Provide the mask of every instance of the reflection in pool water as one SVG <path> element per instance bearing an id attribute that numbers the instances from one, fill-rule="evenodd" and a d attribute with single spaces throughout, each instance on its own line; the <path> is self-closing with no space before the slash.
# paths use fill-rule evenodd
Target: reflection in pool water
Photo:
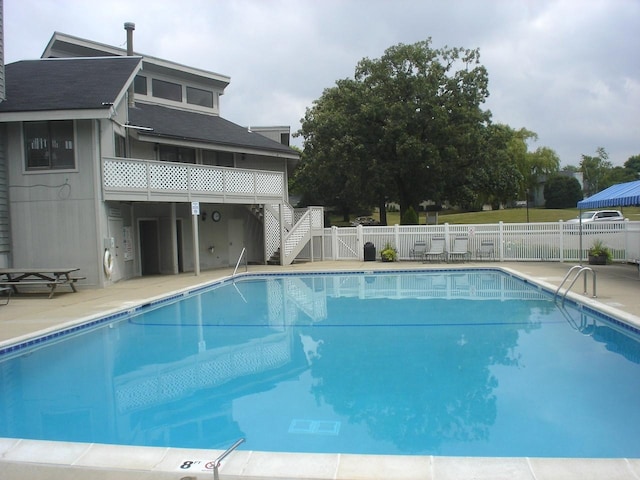
<path id="1" fill-rule="evenodd" d="M 139 312 L 131 317 L 0 362 L 2 389 L 0 396 L 0 436 L 92 442 L 201 448 L 224 448 L 240 437 L 247 437 L 246 449 L 275 451 L 496 456 L 638 457 L 640 450 L 636 437 L 640 415 L 633 406 L 640 391 L 640 349 L 635 335 L 602 319 L 591 318 L 572 305 L 559 309 L 548 293 L 495 270 L 449 272 L 263 276 L 224 283 L 202 293 Z"/>

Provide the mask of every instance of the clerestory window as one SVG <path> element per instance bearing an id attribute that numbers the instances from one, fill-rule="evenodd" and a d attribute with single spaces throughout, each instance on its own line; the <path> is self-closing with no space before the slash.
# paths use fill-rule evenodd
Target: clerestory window
<path id="1" fill-rule="evenodd" d="M 201 89 L 187 86 L 186 89 L 187 99 L 187 103 L 200 106 L 212 108 L 213 106 L 213 92 L 211 91 Z"/>
<path id="2" fill-rule="evenodd" d="M 57 121 L 43 121 L 25 122 L 23 126 L 25 146 L 26 170 L 61 169 L 75 169 L 74 128 L 73 120 L 59 120 Z"/>
<path id="3" fill-rule="evenodd" d="M 182 85 L 158 79 L 152 79 L 152 95 L 155 97 L 171 100 L 179 102 L 182 102 Z"/>

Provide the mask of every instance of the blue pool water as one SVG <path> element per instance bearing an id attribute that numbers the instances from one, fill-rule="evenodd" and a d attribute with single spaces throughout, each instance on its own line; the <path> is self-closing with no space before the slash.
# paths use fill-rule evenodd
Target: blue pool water
<path id="1" fill-rule="evenodd" d="M 71 441 L 199 448 L 225 448 L 245 436 L 244 449 L 273 451 L 486 456 L 640 457 L 640 408 L 640 347 L 636 332 L 570 304 L 559 309 L 548 292 L 501 272 L 491 270 L 447 272 L 251 276 L 143 309 L 122 318 L 0 357 L 0 436 Z"/>

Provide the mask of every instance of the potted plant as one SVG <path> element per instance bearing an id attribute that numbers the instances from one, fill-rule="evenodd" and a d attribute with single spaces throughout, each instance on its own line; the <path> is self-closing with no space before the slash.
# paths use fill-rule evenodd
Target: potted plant
<path id="1" fill-rule="evenodd" d="M 612 255 L 610 249 L 606 246 L 602 240 L 596 239 L 589 250 L 588 253 L 589 264 L 596 265 L 604 265 L 612 262 Z"/>
<path id="2" fill-rule="evenodd" d="M 388 242 L 387 242 L 381 252 L 381 258 L 383 262 L 392 262 L 397 260 L 398 254 L 397 250 Z"/>

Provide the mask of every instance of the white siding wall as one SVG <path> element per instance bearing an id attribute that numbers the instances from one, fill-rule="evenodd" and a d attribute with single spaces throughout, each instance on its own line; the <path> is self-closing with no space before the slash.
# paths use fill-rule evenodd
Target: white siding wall
<path id="1" fill-rule="evenodd" d="M 8 169 L 6 159 L 6 144 L 7 140 L 6 133 L 6 125 L 0 126 L 0 267 L 5 267 L 10 265 L 10 222 L 8 196 L 8 184 L 7 179 Z"/>

